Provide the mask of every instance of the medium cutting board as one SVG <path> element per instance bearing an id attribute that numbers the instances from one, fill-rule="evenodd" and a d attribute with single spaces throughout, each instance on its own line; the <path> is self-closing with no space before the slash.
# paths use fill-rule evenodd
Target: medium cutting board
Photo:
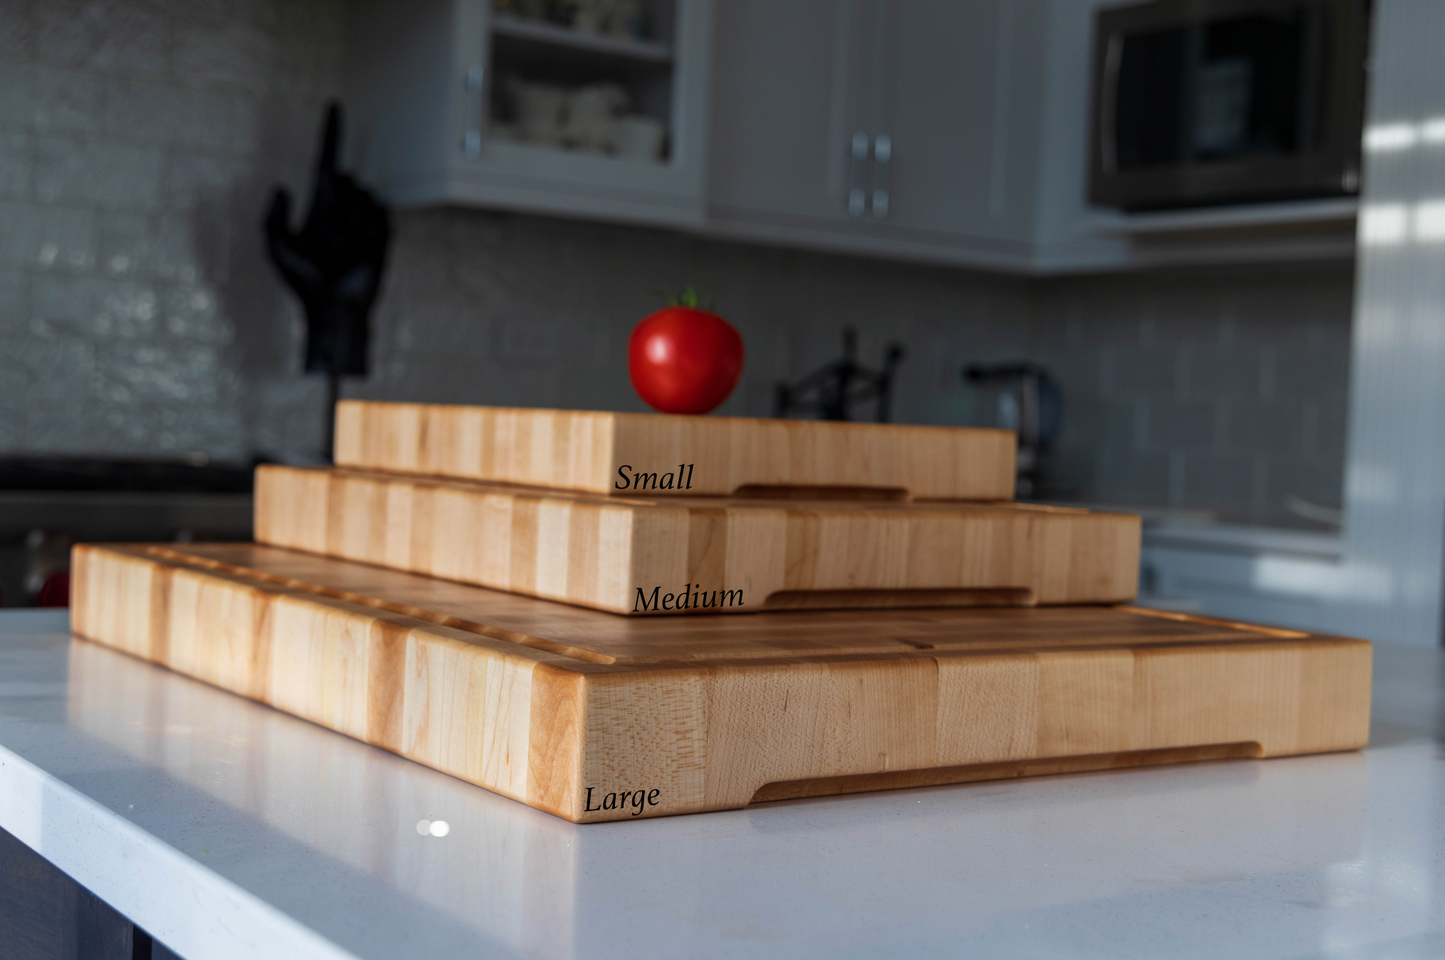
<path id="1" fill-rule="evenodd" d="M 1015 436 L 1009 431 L 986 429 L 420 404 L 344 401 L 336 406 L 335 457 L 336 465 L 584 491 L 605 495 L 733 495 L 761 487 L 841 488 L 845 491 L 903 494 L 922 499 L 1011 500 L 1015 481 Z"/>
<path id="2" fill-rule="evenodd" d="M 614 497 L 346 470 L 261 466 L 256 473 L 255 537 L 258 541 L 627 614 L 684 613 L 747 613 L 782 608 L 962 606 L 1124 602 L 1136 595 L 1141 521 L 1136 516 L 1008 503 L 762 500 Z"/>
<path id="3" fill-rule="evenodd" d="M 1190 760 L 1273 756 L 1359 748 L 1368 736 L 1371 653 L 1369 643 L 1125 608 L 1097 607 L 766 613 L 752 617 L 629 618 L 262 545 L 75 547 L 72 626 L 83 635 L 282 709 L 576 822 L 730 809 L 765 800 Z"/>

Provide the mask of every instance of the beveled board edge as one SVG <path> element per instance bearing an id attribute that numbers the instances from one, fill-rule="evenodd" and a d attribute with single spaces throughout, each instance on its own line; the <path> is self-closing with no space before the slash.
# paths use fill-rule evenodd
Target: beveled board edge
<path id="1" fill-rule="evenodd" d="M 162 560 L 136 548 L 75 547 L 73 626 L 79 634 L 263 702 L 573 821 L 586 822 L 735 808 L 749 803 L 769 784 L 1059 758 L 1254 743 L 1261 757 L 1357 748 L 1368 738 L 1370 644 L 1319 636 L 1208 645 L 764 662 L 635 668 L 592 664 L 280 585 Z"/>
<path id="2" fill-rule="evenodd" d="M 256 467 L 255 538 L 263 543 L 627 615 L 696 615 L 751 613 L 776 609 L 910 608 L 948 606 L 1017 606 L 1128 602 L 1137 592 L 1140 518 L 1129 514 L 995 502 L 980 504 L 858 505 L 808 501 L 619 497 L 355 469 L 264 465 Z M 675 607 L 674 597 L 695 600 Z"/>
<path id="3" fill-rule="evenodd" d="M 1014 496 L 1016 440 L 1012 432 L 988 428 L 831 422 L 344 400 L 336 404 L 334 461 L 337 465 L 586 491 L 607 495 L 639 493 L 641 482 L 651 496 L 730 495 L 743 486 L 904 489 L 919 499 L 1009 500 Z"/>

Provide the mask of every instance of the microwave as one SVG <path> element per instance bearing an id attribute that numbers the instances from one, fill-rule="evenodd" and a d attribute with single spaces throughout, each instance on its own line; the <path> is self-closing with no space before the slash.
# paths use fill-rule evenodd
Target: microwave
<path id="1" fill-rule="evenodd" d="M 1094 37 L 1089 192 L 1091 204 L 1136 211 L 1358 194 L 1367 64 L 1369 19 L 1368 0 L 1155 0 L 1097 10 Z"/>

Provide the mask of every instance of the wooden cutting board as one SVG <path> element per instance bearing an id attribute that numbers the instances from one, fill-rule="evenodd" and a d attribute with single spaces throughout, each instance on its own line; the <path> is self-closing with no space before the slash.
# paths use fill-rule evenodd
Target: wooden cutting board
<path id="1" fill-rule="evenodd" d="M 784 608 L 963 606 L 1123 602 L 1135 597 L 1141 525 L 1137 516 L 1006 503 L 611 497 L 349 470 L 261 466 L 256 473 L 255 537 L 258 541 L 627 614 L 745 613 Z"/>
<path id="2" fill-rule="evenodd" d="M 751 617 L 629 618 L 264 545 L 75 547 L 71 622 L 78 633 L 316 722 L 571 820 L 585 822 L 736 808 L 765 800 L 1191 760 L 1273 756 L 1359 748 L 1368 737 L 1371 654 L 1369 643 L 1125 608 L 1097 607 L 766 613 Z"/>
<path id="3" fill-rule="evenodd" d="M 605 495 L 735 495 L 760 487 L 842 488 L 843 492 L 905 494 L 922 499 L 1009 500 L 1015 488 L 1015 435 L 1003 430 L 698 416 L 344 401 L 336 408 L 335 459 L 336 465 L 584 491 Z"/>

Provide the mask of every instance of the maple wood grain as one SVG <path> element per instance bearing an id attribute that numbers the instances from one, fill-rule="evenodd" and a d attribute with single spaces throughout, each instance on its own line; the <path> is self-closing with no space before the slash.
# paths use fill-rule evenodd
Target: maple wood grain
<path id="1" fill-rule="evenodd" d="M 262 542 L 626 614 L 748 613 L 776 609 L 1119 603 L 1135 597 L 1141 522 L 1133 515 L 1007 503 L 615 497 L 350 470 L 261 466 L 256 473 L 255 536 Z"/>
<path id="2" fill-rule="evenodd" d="M 802 487 L 889 491 L 922 499 L 1008 500 L 1014 492 L 1016 443 L 1013 432 L 991 429 L 401 403 L 351 400 L 337 404 L 335 423 L 335 463 L 344 466 L 593 492 L 602 495 L 731 495 L 743 488 Z"/>
<path id="3" fill-rule="evenodd" d="M 1358 748 L 1368 736 L 1371 651 L 1367 642 L 1117 607 L 986 608 L 757 614 L 752 617 L 631 618 L 300 552 L 247 543 L 179 546 L 77 546 L 73 558 L 72 626 L 84 636 L 266 703 L 572 820 L 585 822 L 735 808 L 762 799 L 1219 757 L 1263 757 Z"/>

